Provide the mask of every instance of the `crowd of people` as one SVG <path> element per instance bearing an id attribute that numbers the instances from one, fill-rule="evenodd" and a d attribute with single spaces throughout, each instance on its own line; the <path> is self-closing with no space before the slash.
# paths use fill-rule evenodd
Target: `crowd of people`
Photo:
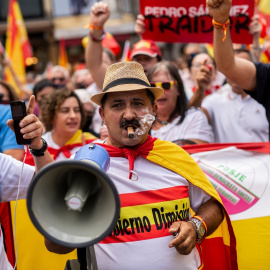
<path id="1" fill-rule="evenodd" d="M 1 162 L 0 179 L 0 222 L 3 226 L 9 204 L 3 201 L 15 201 L 16 179 L 20 177 L 20 165 L 25 153 L 27 166 L 22 177 L 23 188 L 19 198 L 24 199 L 29 184 L 34 174 L 49 163 L 69 159 L 84 145 L 92 142 L 101 144 L 111 156 L 111 165 L 108 174 L 118 190 L 123 210 L 127 205 L 135 208 L 130 215 L 127 209 L 121 212 L 119 220 L 125 222 L 136 216 L 142 217 L 141 210 L 149 220 L 151 229 L 138 237 L 126 223 L 122 239 L 110 234 L 106 242 L 95 245 L 95 253 L 99 269 L 169 269 L 194 269 L 199 269 L 207 255 L 208 247 L 216 237 L 206 238 L 220 227 L 229 239 L 230 255 L 224 254 L 226 269 L 237 269 L 233 232 L 231 230 L 229 217 L 218 194 L 196 163 L 180 146 L 193 144 L 268 142 L 270 137 L 270 65 L 259 63 L 258 50 L 254 49 L 257 45 L 261 30 L 258 17 L 254 16 L 250 28 L 255 44 L 250 50 L 247 46 L 233 44 L 228 29 L 224 40 L 224 32 L 214 25 L 214 58 L 208 53 L 205 44 L 185 44 L 181 60 L 172 62 L 163 58 L 161 50 L 153 40 L 140 38 L 146 30 L 143 16 L 139 13 L 135 25 L 135 30 L 140 39 L 132 48 L 129 62 L 117 62 L 116 57 L 110 49 L 103 47 L 101 42 L 104 37 L 104 26 L 110 16 L 109 5 L 98 1 L 91 9 L 89 27 L 89 40 L 85 49 L 86 68 L 78 70 L 71 74 L 66 68 L 56 65 L 51 70 L 49 76 L 37 75 L 30 85 L 22 85 L 14 73 L 8 58 L 3 62 L 9 68 L 22 95 L 20 96 L 8 82 L 0 79 L 0 158 Z M 36 249 L 46 249 L 55 254 L 67 254 L 49 259 L 51 253 L 43 252 L 38 258 L 38 269 L 59 269 L 71 256 L 72 249 L 60 246 L 47 239 L 37 234 L 29 219 L 24 200 L 18 203 L 20 214 L 17 220 L 17 238 L 28 241 L 29 248 L 18 246 L 19 262 L 26 269 L 35 269 L 37 260 Z M 21 123 L 22 134 L 32 140 L 26 155 L 23 146 L 17 144 L 12 128 L 13 123 L 9 103 L 22 99 L 28 104 L 27 115 Z M 207 6 L 214 21 L 226 26 L 231 6 L 231 0 L 207 0 Z M 163 211 L 174 212 L 186 206 L 187 216 L 168 221 L 161 221 L 165 228 L 156 230 L 154 222 L 150 217 L 155 203 Z M 7 245 L 10 235 L 0 234 L 0 268 L 4 270 L 13 269 L 5 253 L 3 242 Z M 128 127 L 133 127 L 134 138 L 128 137 Z M 218 269 L 216 264 L 205 264 L 206 269 Z M 134 171 L 139 179 L 131 182 Z M 202 248 L 203 254 L 196 248 L 199 244 Z M 11 209 L 15 210 L 15 204 L 11 203 Z"/>

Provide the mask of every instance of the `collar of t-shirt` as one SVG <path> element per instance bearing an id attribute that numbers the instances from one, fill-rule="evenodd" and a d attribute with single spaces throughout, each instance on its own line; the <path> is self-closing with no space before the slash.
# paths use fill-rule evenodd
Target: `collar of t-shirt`
<path id="1" fill-rule="evenodd" d="M 129 175 L 129 179 L 131 179 L 134 166 L 134 162 L 137 157 L 140 156 L 146 158 L 151 150 L 153 149 L 154 143 L 157 139 L 158 138 L 154 138 L 149 135 L 148 136 L 146 140 L 143 144 L 142 144 L 135 147 L 122 148 L 118 148 L 110 145 L 95 143 L 100 145 L 107 150 L 107 151 L 111 157 L 124 157 L 128 159 L 129 163 L 129 171 L 130 171 Z"/>

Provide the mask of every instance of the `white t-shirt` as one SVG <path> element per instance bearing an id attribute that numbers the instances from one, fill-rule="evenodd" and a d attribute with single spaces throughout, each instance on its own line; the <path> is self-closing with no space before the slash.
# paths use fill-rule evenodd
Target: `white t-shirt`
<path id="1" fill-rule="evenodd" d="M 222 89 L 218 92 L 208 96 L 203 100 L 202 105 L 208 112 L 210 117 L 214 132 L 215 142 L 219 143 L 242 142 L 265 142 L 269 140 L 269 124 L 266 117 L 265 108 L 255 100 L 248 95 L 243 99 L 241 95 L 234 93 L 228 84 L 223 87 L 226 91 Z"/>
<path id="2" fill-rule="evenodd" d="M 24 165 L 23 172 L 22 167 L 23 163 L 18 161 L 10 156 L 0 153 L 0 202 L 16 200 L 20 175 L 21 172 L 22 171 L 21 184 L 20 185 L 19 199 L 25 199 L 27 193 L 28 187 L 31 181 L 35 171 L 35 167 L 25 164 Z M 0 232 L 0 270 L 12 270 L 13 268 L 8 261 L 4 248 L 3 239 L 3 234 L 1 229 Z"/>
<path id="3" fill-rule="evenodd" d="M 90 128 L 96 132 L 98 134 L 100 134 L 101 126 L 103 125 L 103 121 L 101 117 L 100 118 L 99 110 L 99 106 L 97 106 L 95 110 L 94 117 L 93 115 L 91 126 L 90 124 Z M 90 94 L 92 96 L 96 94 L 100 93 L 100 92 L 96 84 L 97 83 L 92 83 L 91 86 L 86 89 Z"/>
<path id="4" fill-rule="evenodd" d="M 148 232 L 146 226 L 144 232 L 138 233 L 135 229 L 133 234 L 130 223 L 127 230 L 131 232 L 127 236 L 124 232 L 120 239 L 110 238 L 95 245 L 95 249 L 98 267 L 100 270 L 107 269 L 113 270 L 130 269 L 163 269 L 198 269 L 201 263 L 199 254 L 196 248 L 188 255 L 180 255 L 175 248 L 169 248 L 168 244 L 174 237 L 167 233 L 168 227 L 161 232 L 157 228 L 158 221 L 163 213 L 170 213 L 178 209 L 180 214 L 180 208 L 189 209 L 188 203 L 196 212 L 200 205 L 211 198 L 205 192 L 189 183 L 186 179 L 179 175 L 140 156 L 134 161 L 134 170 L 138 175 L 138 181 L 132 181 L 129 178 L 129 162 L 127 158 L 113 157 L 110 158 L 110 166 L 107 174 L 116 186 L 119 194 L 122 208 L 121 209 L 120 221 L 124 223 L 132 219 L 149 220 Z M 186 206 L 180 195 L 181 190 L 188 190 Z M 137 231 L 143 229 L 137 227 Z M 187 218 L 189 214 L 186 210 Z M 166 226 L 164 222 L 162 226 Z"/>
<path id="5" fill-rule="evenodd" d="M 47 142 L 48 146 L 54 148 L 54 149 L 58 149 L 61 147 L 55 143 L 52 137 L 52 131 L 49 131 L 47 132 L 46 133 L 42 135 L 42 138 Z M 66 160 L 68 158 L 62 153 L 64 152 L 60 152 L 56 159 L 56 161 Z M 81 147 L 82 146 L 77 146 L 70 150 L 71 155 L 72 154 L 76 154 L 76 153 Z"/>
<path id="6" fill-rule="evenodd" d="M 157 130 L 151 130 L 151 136 L 164 140 L 170 141 L 172 142 L 183 139 L 196 139 L 205 141 L 210 143 L 213 142 L 213 133 L 212 128 L 209 124 L 207 119 L 205 115 L 201 109 L 192 107 L 186 113 L 185 119 L 181 124 L 177 124 L 180 118 L 180 115 L 170 123 L 164 126 Z"/>

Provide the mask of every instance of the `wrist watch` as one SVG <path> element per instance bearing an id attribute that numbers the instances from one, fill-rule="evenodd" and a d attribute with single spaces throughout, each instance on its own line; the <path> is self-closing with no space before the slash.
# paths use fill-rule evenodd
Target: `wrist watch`
<path id="1" fill-rule="evenodd" d="M 206 235 L 206 229 L 203 223 L 203 219 L 200 220 L 194 217 L 191 218 L 187 221 L 190 222 L 191 222 L 195 224 L 197 237 L 196 238 L 196 243 L 201 243 L 202 241 Z"/>
<path id="2" fill-rule="evenodd" d="M 29 145 L 29 150 L 32 155 L 37 157 L 44 156 L 44 153 L 47 149 L 47 143 L 42 137 L 41 139 L 43 143 L 43 146 L 39 149 L 32 149 Z"/>

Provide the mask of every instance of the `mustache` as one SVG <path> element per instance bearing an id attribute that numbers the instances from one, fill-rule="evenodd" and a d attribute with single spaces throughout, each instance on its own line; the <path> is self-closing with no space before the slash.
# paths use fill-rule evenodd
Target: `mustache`
<path id="1" fill-rule="evenodd" d="M 135 126 L 140 127 L 141 125 L 138 119 L 133 118 L 132 120 L 124 120 L 120 123 L 120 127 L 123 128 L 124 126 L 131 125 Z"/>

